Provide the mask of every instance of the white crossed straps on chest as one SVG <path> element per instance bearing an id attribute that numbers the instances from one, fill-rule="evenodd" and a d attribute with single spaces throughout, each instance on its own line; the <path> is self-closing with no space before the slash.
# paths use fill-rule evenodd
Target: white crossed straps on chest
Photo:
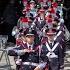
<path id="1" fill-rule="evenodd" d="M 59 57 L 54 53 L 54 51 L 58 46 L 59 43 L 58 42 L 54 45 L 52 49 L 50 47 L 48 43 L 46 41 L 46 46 L 49 52 L 45 55 L 50 58 L 55 58 L 53 57 L 57 58 Z"/>

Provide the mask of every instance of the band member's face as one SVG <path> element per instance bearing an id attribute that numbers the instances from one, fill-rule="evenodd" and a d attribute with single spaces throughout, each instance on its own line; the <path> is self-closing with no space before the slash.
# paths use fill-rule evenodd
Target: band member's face
<path id="1" fill-rule="evenodd" d="M 23 3 L 25 7 L 27 4 L 27 2 L 26 2 Z"/>
<path id="2" fill-rule="evenodd" d="M 51 35 L 46 37 L 48 37 L 48 40 L 53 41 L 55 36 L 56 35 Z"/>
<path id="3" fill-rule="evenodd" d="M 32 44 L 33 43 L 35 38 L 34 35 L 28 35 L 30 36 L 26 36 L 26 42 L 30 44 Z"/>
<path id="4" fill-rule="evenodd" d="M 44 19 L 44 13 L 42 13 L 41 12 L 40 17 L 43 17 Z"/>
<path id="5" fill-rule="evenodd" d="M 31 3 L 30 6 L 31 9 L 35 7 L 35 4 L 33 3 Z"/>
<path id="6" fill-rule="evenodd" d="M 44 3 L 48 1 L 47 0 L 43 0 Z"/>
<path id="7" fill-rule="evenodd" d="M 55 21 L 53 21 L 52 24 L 59 24 Z"/>

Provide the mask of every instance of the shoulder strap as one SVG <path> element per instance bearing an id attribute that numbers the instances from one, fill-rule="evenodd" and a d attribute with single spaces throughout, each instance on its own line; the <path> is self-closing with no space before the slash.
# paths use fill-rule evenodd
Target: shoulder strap
<path id="1" fill-rule="evenodd" d="M 41 54 L 42 45 L 39 45 L 39 58 Z"/>
<path id="2" fill-rule="evenodd" d="M 54 51 L 58 45 L 59 43 L 58 42 L 54 45 L 52 49 L 50 47 L 48 43 L 46 42 L 47 49 L 50 51 Z"/>
<path id="3" fill-rule="evenodd" d="M 57 47 L 59 43 L 57 42 L 52 49 L 53 52 Z"/>
<path id="4" fill-rule="evenodd" d="M 60 30 L 54 38 L 54 40 L 56 40 L 58 36 L 63 32 L 61 31 Z"/>
<path id="5" fill-rule="evenodd" d="M 46 41 L 46 46 L 49 51 L 51 51 L 52 50 L 47 42 Z"/>

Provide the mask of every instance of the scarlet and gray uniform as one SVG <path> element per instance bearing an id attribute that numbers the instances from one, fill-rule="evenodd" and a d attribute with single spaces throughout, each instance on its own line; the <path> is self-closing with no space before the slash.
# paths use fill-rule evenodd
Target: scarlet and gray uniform
<path id="1" fill-rule="evenodd" d="M 20 55 L 20 56 L 19 60 L 20 58 L 22 60 L 19 66 L 18 64 L 17 63 L 17 67 L 20 66 L 21 67 L 17 70 L 33 70 L 36 66 L 37 64 L 38 66 L 39 60 L 39 55 L 38 46 L 33 45 L 32 48 L 34 51 L 35 49 L 35 52 L 27 53 L 25 53 L 21 55 L 20 54 L 19 51 L 23 49 L 29 49 L 29 48 L 26 43 L 24 46 L 18 47 L 12 50 L 9 50 L 9 55 L 10 55 L 14 56 L 15 54 L 15 56 Z M 34 65 L 31 64 L 30 66 L 30 63 L 34 63 Z M 14 50 L 15 50 L 15 51 L 14 52 Z"/>
<path id="2" fill-rule="evenodd" d="M 60 42 L 53 42 L 51 46 L 51 43 L 47 42 L 46 43 L 42 45 L 42 51 L 41 55 L 45 56 L 43 57 L 48 57 L 49 59 L 49 64 L 50 62 L 49 66 L 50 64 L 50 70 L 60 70 L 60 68 L 63 63 L 61 62 L 63 62 L 62 53 L 62 48 L 60 44 L 58 43 Z"/>
<path id="3" fill-rule="evenodd" d="M 12 56 L 18 56 L 19 55 L 19 60 L 18 61 L 16 61 L 16 65 L 17 65 L 17 70 L 34 70 L 35 67 L 39 65 L 39 66 L 41 69 L 45 68 L 46 65 L 47 64 L 48 58 L 46 57 L 46 59 L 43 59 L 44 56 L 42 55 L 42 56 L 40 56 L 40 53 L 39 53 L 40 51 L 39 50 L 40 45 L 39 46 L 37 46 L 33 44 L 30 46 L 26 43 L 24 46 L 20 46 L 20 47 L 15 48 L 8 51 L 8 54 Z M 32 49 L 35 50 L 35 52 L 25 53 L 22 52 L 23 49 Z M 21 59 L 21 61 L 20 60 Z M 40 62 L 40 61 L 42 61 Z M 19 63 L 18 62 L 19 62 Z M 46 63 L 45 63 L 46 62 Z M 39 64 L 40 64 L 40 65 Z"/>

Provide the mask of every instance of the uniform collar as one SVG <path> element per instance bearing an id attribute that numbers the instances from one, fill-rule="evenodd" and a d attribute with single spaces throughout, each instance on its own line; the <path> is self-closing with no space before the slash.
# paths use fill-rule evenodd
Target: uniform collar
<path id="1" fill-rule="evenodd" d="M 28 49 L 30 45 L 31 47 L 32 48 L 33 48 L 33 44 L 31 44 L 31 45 L 27 43 L 27 45 Z"/>
<path id="2" fill-rule="evenodd" d="M 48 40 L 49 45 L 51 42 L 53 46 L 54 44 L 54 40 L 53 42 L 49 41 Z"/>

